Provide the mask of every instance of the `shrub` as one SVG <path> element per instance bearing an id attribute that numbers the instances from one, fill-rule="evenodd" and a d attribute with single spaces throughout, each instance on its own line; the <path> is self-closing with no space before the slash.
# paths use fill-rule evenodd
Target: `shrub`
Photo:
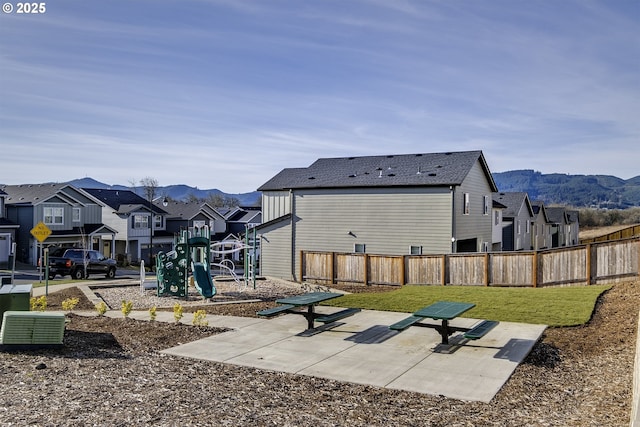
<path id="1" fill-rule="evenodd" d="M 71 311 L 76 307 L 79 302 L 79 298 L 68 298 L 61 302 L 62 307 L 64 311 Z"/>
<path id="2" fill-rule="evenodd" d="M 173 312 L 176 323 L 179 323 L 183 316 L 183 307 L 177 302 L 176 302 L 173 307 Z"/>
<path id="3" fill-rule="evenodd" d="M 103 301 L 102 301 L 94 306 L 100 316 L 104 316 L 104 315 L 108 309 L 108 308 L 105 302 Z"/>
<path id="4" fill-rule="evenodd" d="M 157 314 L 156 311 L 157 310 L 156 306 L 154 306 L 149 309 L 150 319 L 151 321 L 155 321 L 156 319 Z"/>
<path id="5" fill-rule="evenodd" d="M 42 295 L 44 296 L 30 298 L 30 310 L 33 311 L 45 311 L 47 306 L 47 303 L 46 296 Z"/>
<path id="6" fill-rule="evenodd" d="M 193 319 L 193 325 L 200 326 L 208 326 L 208 322 L 209 321 L 205 320 L 207 313 L 206 311 L 201 309 L 194 312 Z"/>
<path id="7" fill-rule="evenodd" d="M 133 303 L 132 301 L 128 301 L 122 300 L 121 307 L 121 311 L 123 314 L 125 318 L 127 318 L 131 312 L 133 308 Z"/>

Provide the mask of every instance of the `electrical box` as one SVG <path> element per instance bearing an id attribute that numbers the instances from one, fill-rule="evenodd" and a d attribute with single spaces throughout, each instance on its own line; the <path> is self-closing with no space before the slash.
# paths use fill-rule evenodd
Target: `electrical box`
<path id="1" fill-rule="evenodd" d="M 30 299 L 32 295 L 32 284 L 15 284 L 13 285 L 5 285 L 0 288 L 0 324 L 2 323 L 4 311 L 30 311 Z"/>

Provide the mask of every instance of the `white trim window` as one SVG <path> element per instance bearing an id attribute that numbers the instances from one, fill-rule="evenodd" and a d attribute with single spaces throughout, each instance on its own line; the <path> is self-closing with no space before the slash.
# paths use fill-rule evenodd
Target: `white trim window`
<path id="1" fill-rule="evenodd" d="M 81 220 L 81 209 L 78 207 L 74 207 L 72 210 L 72 221 L 75 222 L 80 222 Z"/>
<path id="2" fill-rule="evenodd" d="M 62 225 L 64 222 L 64 208 L 60 207 L 44 207 L 43 209 L 44 223 L 52 225 Z"/>
<path id="3" fill-rule="evenodd" d="M 464 193 L 463 196 L 464 196 L 463 213 L 465 215 L 469 215 L 470 213 L 470 194 L 468 193 Z"/>
<path id="4" fill-rule="evenodd" d="M 490 211 L 490 200 L 489 196 L 485 195 L 484 197 L 483 195 L 483 204 L 484 202 L 483 210 L 483 214 L 485 215 L 489 215 Z"/>
<path id="5" fill-rule="evenodd" d="M 136 229 L 144 229 L 149 228 L 149 216 L 147 215 L 134 215 L 133 218 L 133 228 Z"/>

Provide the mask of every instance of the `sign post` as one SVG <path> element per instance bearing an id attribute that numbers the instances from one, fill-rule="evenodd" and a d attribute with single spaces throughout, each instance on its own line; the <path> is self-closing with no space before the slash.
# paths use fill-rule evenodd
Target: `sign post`
<path id="1" fill-rule="evenodd" d="M 52 231 L 44 224 L 45 223 L 41 221 L 29 231 L 38 240 L 39 244 L 39 260 L 40 258 L 39 266 L 40 282 L 42 282 L 42 266 L 43 262 L 46 262 L 46 270 L 48 270 L 48 263 L 48 259 L 43 261 L 42 254 L 42 243 L 51 235 Z M 45 280 L 45 292 L 48 296 L 48 271 L 46 272 L 47 276 Z"/>

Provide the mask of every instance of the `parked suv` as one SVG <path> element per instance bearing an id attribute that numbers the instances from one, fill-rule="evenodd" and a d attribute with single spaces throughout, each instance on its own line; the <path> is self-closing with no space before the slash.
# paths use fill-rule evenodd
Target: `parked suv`
<path id="1" fill-rule="evenodd" d="M 73 248 L 57 248 L 49 252 L 49 279 L 53 279 L 57 275 L 63 276 L 69 275 L 74 279 L 88 278 L 89 274 L 104 274 L 106 278 L 111 279 L 115 277 L 116 271 L 116 261 L 112 259 L 107 258 L 98 251 Z"/>

